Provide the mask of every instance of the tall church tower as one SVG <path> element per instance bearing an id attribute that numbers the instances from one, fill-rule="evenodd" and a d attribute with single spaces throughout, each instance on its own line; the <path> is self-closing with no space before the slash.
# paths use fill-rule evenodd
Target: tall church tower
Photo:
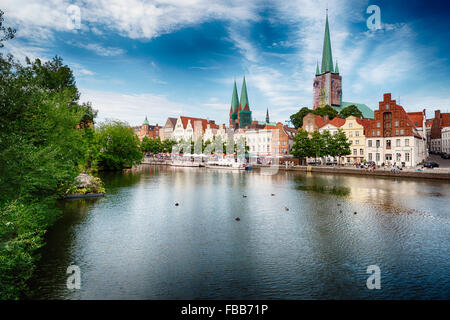
<path id="1" fill-rule="evenodd" d="M 236 83 L 234 80 L 234 84 L 232 98 L 230 110 L 230 114 L 229 121 L 230 128 L 235 128 L 238 123 L 238 116 L 239 100 L 237 92 Z"/>
<path id="2" fill-rule="evenodd" d="M 335 106 L 340 106 L 342 102 L 342 78 L 339 74 L 338 66 L 336 61 L 336 68 L 333 68 L 333 64 L 331 44 L 328 17 L 328 11 L 326 17 L 325 32 L 324 37 L 321 68 L 319 70 L 319 64 L 316 65 L 316 73 L 313 84 L 314 95 L 313 100 L 313 110 L 326 105 Z"/>
<path id="3" fill-rule="evenodd" d="M 251 125 L 252 121 L 252 117 L 251 116 L 252 112 L 250 110 L 248 99 L 245 77 L 244 75 L 241 93 L 241 98 L 239 108 L 239 112 L 238 116 L 239 122 L 239 126 L 244 129 L 247 125 Z"/>

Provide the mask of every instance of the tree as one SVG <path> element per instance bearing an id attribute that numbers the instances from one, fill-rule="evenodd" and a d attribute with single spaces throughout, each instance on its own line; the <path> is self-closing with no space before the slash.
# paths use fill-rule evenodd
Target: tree
<path id="1" fill-rule="evenodd" d="M 9 54 L 5 59 L 0 53 L 0 210 L 0 299 L 16 299 L 22 297 L 27 292 L 27 281 L 32 275 L 37 257 L 36 250 L 44 244 L 44 234 L 49 225 L 57 218 L 59 211 L 55 205 L 56 198 L 74 179 L 79 172 L 79 166 L 86 162 L 87 154 L 85 130 L 76 129 L 84 113 L 70 94 L 74 88 L 66 87 L 67 83 L 55 81 L 53 90 L 49 90 L 44 84 L 43 74 L 29 65 L 22 65 Z"/>
<path id="2" fill-rule="evenodd" d="M 141 146 L 141 150 L 144 152 L 148 152 L 152 154 L 157 154 L 162 152 L 163 148 L 161 141 L 159 138 L 153 138 L 145 137 L 142 139 Z"/>
<path id="3" fill-rule="evenodd" d="M 327 155 L 326 154 L 327 152 L 323 137 L 322 136 L 319 132 L 320 131 L 314 131 L 312 134 L 311 139 L 312 153 L 316 158 L 320 158 Z"/>
<path id="4" fill-rule="evenodd" d="M 0 11 L 0 48 L 4 47 L 4 46 L 3 42 L 10 39 L 13 39 L 15 35 L 16 31 L 16 30 L 10 27 L 6 27 L 3 25 L 4 19 L 3 14 L 4 16 L 4 12 L 1 9 Z"/>
<path id="5" fill-rule="evenodd" d="M 354 116 L 359 118 L 363 117 L 363 115 L 361 111 L 359 110 L 357 106 L 353 105 L 349 105 L 341 110 L 339 114 L 340 117 L 344 119 L 345 119 L 350 116 Z"/>
<path id="6" fill-rule="evenodd" d="M 100 126 L 96 132 L 96 140 L 99 145 L 100 150 L 98 160 L 99 168 L 105 170 L 120 170 L 126 167 L 130 167 L 141 162 L 143 156 L 140 145 L 139 139 L 127 123 L 115 120 L 110 120 L 100 124 Z"/>
<path id="7" fill-rule="evenodd" d="M 303 125 L 303 118 L 309 113 L 310 113 L 314 112 L 306 107 L 303 107 L 296 113 L 290 116 L 290 119 L 292 123 L 296 129 L 301 128 Z"/>
<path id="8" fill-rule="evenodd" d="M 343 130 L 339 128 L 337 132 L 333 135 L 335 155 L 339 157 L 339 164 L 341 156 L 350 155 L 351 153 L 350 147 L 351 145 L 347 139 L 347 138 L 344 131 Z"/>
<path id="9" fill-rule="evenodd" d="M 334 156 L 334 141 L 333 137 L 328 130 L 324 130 L 324 131 L 321 135 L 324 150 L 323 152 L 323 156 Z"/>
<path id="10" fill-rule="evenodd" d="M 174 140 L 170 139 L 165 139 L 162 143 L 162 149 L 164 153 L 172 153 L 173 146 L 174 146 L 178 143 Z"/>
<path id="11" fill-rule="evenodd" d="M 305 131 L 301 129 L 296 135 L 294 141 L 294 142 L 291 153 L 296 157 L 300 159 L 303 159 L 309 157 L 313 155 L 312 144 L 311 146 L 311 141 L 308 136 L 308 132 Z"/>
<path id="12" fill-rule="evenodd" d="M 314 110 L 313 111 L 314 114 L 324 117 L 324 116 L 328 115 L 329 119 L 331 120 L 337 116 L 338 114 L 338 112 L 333 108 L 329 105 L 325 105 L 325 106 L 318 108 Z"/>

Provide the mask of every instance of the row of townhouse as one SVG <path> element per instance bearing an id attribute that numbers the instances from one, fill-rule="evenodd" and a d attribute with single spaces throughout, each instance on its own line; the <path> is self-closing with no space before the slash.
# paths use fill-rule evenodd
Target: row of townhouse
<path id="1" fill-rule="evenodd" d="M 392 100 L 391 94 L 384 94 L 383 101 L 379 101 L 379 109 L 374 111 L 374 119 L 364 119 L 352 116 L 345 119 L 337 117 L 331 120 L 326 117 L 321 117 L 311 113 L 305 116 L 303 120 L 303 129 L 311 134 L 314 130 L 323 133 L 326 129 L 332 134 L 336 133 L 338 129 L 342 129 L 351 145 L 350 148 L 351 154 L 345 157 L 345 163 L 360 163 L 364 160 L 374 162 L 378 165 L 385 164 L 387 165 L 396 163 L 408 167 L 412 167 L 423 161 L 426 157 L 426 127 L 425 112 L 419 112 L 407 113 L 402 106 L 396 104 L 396 100 Z"/>
<path id="2" fill-rule="evenodd" d="M 178 141 L 182 140 L 187 141 L 189 140 L 196 141 L 200 138 L 204 141 L 212 141 L 218 137 L 225 142 L 229 137 L 233 137 L 235 142 L 242 137 L 244 138 L 251 154 L 258 156 L 284 156 L 289 155 L 292 148 L 297 130 L 281 123 L 261 122 L 253 121 L 252 124 L 245 128 L 233 129 L 226 128 L 224 124 L 218 125 L 213 121 L 206 119 L 181 116 L 177 118 L 168 118 L 164 127 L 153 126 L 149 125 L 147 118 L 141 126 L 134 128 L 136 133 L 142 141 L 142 137 L 159 138 L 162 140 L 171 139 Z"/>

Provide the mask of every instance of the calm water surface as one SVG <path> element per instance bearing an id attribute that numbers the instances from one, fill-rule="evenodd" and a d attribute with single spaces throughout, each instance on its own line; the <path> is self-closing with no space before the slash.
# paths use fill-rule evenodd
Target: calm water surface
<path id="1" fill-rule="evenodd" d="M 357 299 L 450 299 L 450 182 L 391 179 L 284 172 L 271 176 L 262 175 L 258 172 L 235 172 L 205 169 L 143 166 L 132 172 L 103 174 L 108 196 L 98 199 L 65 201 L 61 203 L 64 215 L 49 232 L 34 281 L 35 298 L 54 299 Z M 81 268 L 81 289 L 72 291 L 66 288 L 66 268 L 73 263 Z M 367 266 L 375 264 L 381 268 L 381 290 L 367 290 Z"/>

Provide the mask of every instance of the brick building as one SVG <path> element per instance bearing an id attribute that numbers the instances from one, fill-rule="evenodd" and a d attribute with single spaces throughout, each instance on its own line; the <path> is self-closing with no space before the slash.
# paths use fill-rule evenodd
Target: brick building
<path id="1" fill-rule="evenodd" d="M 146 117 L 143 123 L 140 127 L 134 127 L 135 134 L 136 134 L 142 142 L 143 137 L 155 138 L 159 138 L 160 136 L 160 128 L 158 124 L 154 125 L 150 125 L 148 120 L 147 117 Z"/>
<path id="2" fill-rule="evenodd" d="M 396 104 L 396 100 L 392 100 L 390 93 L 387 93 L 379 103 L 379 109 L 375 111 L 375 118 L 368 121 L 368 125 L 366 129 L 366 160 L 373 161 L 378 165 L 385 164 L 387 165 L 392 164 L 403 165 L 407 167 L 413 167 L 425 159 L 425 142 L 411 119 L 402 106 Z"/>

